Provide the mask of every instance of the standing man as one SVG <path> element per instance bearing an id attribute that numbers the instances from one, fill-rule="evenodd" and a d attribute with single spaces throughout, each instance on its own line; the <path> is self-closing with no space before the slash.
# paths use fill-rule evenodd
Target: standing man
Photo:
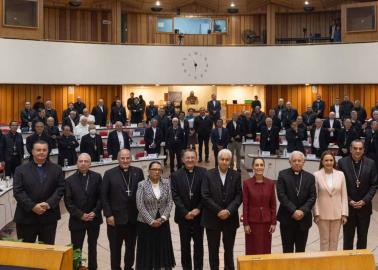
<path id="1" fill-rule="evenodd" d="M 208 241 L 210 269 L 219 269 L 219 252 L 221 233 L 222 235 L 224 250 L 224 261 L 225 269 L 231 270 L 235 269 L 234 265 L 233 250 L 237 228 L 239 227 L 239 222 L 238 209 L 242 201 L 241 174 L 229 168 L 232 154 L 228 149 L 222 149 L 217 156 L 219 167 L 209 170 L 206 177 L 202 182 L 202 195 L 203 211 L 201 224 L 206 228 L 206 233 Z"/>
<path id="2" fill-rule="evenodd" d="M 197 134 L 198 134 L 199 154 L 199 162 L 202 162 L 202 154 L 203 144 L 205 147 L 205 162 L 209 163 L 209 141 L 212 128 L 213 124 L 211 119 L 206 115 L 205 108 L 201 107 L 203 108 L 200 108 L 200 115 L 195 118 L 194 123 L 194 128 Z"/>
<path id="3" fill-rule="evenodd" d="M 259 106 L 259 108 L 263 107 L 261 105 L 260 99 L 259 101 L 257 94 L 256 96 L 255 94 L 254 99 L 251 104 L 252 110 L 254 112 L 256 107 Z"/>
<path id="4" fill-rule="evenodd" d="M 134 104 L 134 93 L 132 92 L 131 91 L 130 96 L 127 100 L 127 108 L 130 113 L 130 118 L 131 116 L 132 105 Z"/>
<path id="5" fill-rule="evenodd" d="M 172 120 L 172 126 L 168 128 L 166 139 L 166 146 L 169 151 L 170 163 L 170 169 L 171 173 L 174 172 L 174 162 L 176 156 L 177 164 L 177 169 L 181 169 L 181 151 L 186 148 L 185 147 L 185 143 L 184 130 L 179 126 L 179 122 L 178 118 L 174 117 Z"/>
<path id="6" fill-rule="evenodd" d="M 131 152 L 127 149 L 121 149 L 118 154 L 118 158 L 119 166 L 106 171 L 103 180 L 101 195 L 104 215 L 107 223 L 107 233 L 110 245 L 111 265 L 111 270 L 121 270 L 121 251 L 123 243 L 125 241 L 124 270 L 131 270 L 134 264 L 135 254 L 135 248 L 137 231 L 136 230 L 137 221 L 136 194 L 139 182 L 144 181 L 143 171 L 139 168 L 134 167 L 130 165 L 131 161 Z"/>
<path id="7" fill-rule="evenodd" d="M 324 111 L 325 107 L 325 102 L 322 100 L 320 95 L 317 95 L 316 99 L 312 104 L 312 109 L 315 114 L 316 112 L 317 117 L 321 119 L 323 118 Z"/>
<path id="8" fill-rule="evenodd" d="M 342 120 L 343 120 L 348 117 L 350 117 L 350 114 L 353 109 L 354 105 L 349 99 L 349 96 L 345 95 L 343 100 L 340 105 L 340 116 Z"/>
<path id="9" fill-rule="evenodd" d="M 3 150 L 4 148 L 3 156 L 5 163 L 5 176 L 13 177 L 15 172 L 16 167 L 21 164 L 24 157 L 24 150 L 23 139 L 21 134 L 17 132 L 18 127 L 18 123 L 15 121 L 10 121 L 10 129 L 9 133 L 3 136 Z"/>
<path id="10" fill-rule="evenodd" d="M 72 133 L 69 126 L 67 125 L 63 125 L 62 130 L 62 136 L 59 138 L 58 143 L 58 152 L 59 150 L 58 159 L 58 164 L 62 166 L 71 166 L 77 163 L 77 154 L 76 149 L 79 145 L 75 137 Z"/>
<path id="11" fill-rule="evenodd" d="M 335 117 L 336 119 L 340 119 L 341 117 L 341 112 L 340 99 L 337 97 L 336 96 L 335 102 L 330 108 L 330 112 L 334 112 L 335 113 Z"/>
<path id="12" fill-rule="evenodd" d="M 48 99 L 45 103 L 45 113 L 47 120 L 50 116 L 51 117 L 54 119 L 54 126 L 58 126 L 58 118 L 56 110 L 52 108 L 52 102 L 49 100 Z"/>
<path id="13" fill-rule="evenodd" d="M 209 113 L 210 118 L 215 126 L 218 119 L 220 119 L 221 104 L 220 101 L 216 100 L 216 94 L 212 94 L 211 96 L 211 100 L 208 102 L 207 106 L 207 110 Z"/>
<path id="14" fill-rule="evenodd" d="M 95 120 L 95 125 L 98 125 L 102 127 L 105 127 L 106 125 L 108 110 L 104 104 L 104 103 L 103 99 L 99 99 L 98 102 L 97 106 L 93 107 L 91 114 L 94 116 Z"/>
<path id="15" fill-rule="evenodd" d="M 158 110 L 156 106 L 154 105 L 154 101 L 149 101 L 149 106 L 146 107 L 146 122 L 148 123 L 150 122 L 152 118 L 156 117 L 158 114 Z"/>
<path id="16" fill-rule="evenodd" d="M 87 108 L 86 107 L 86 104 L 82 102 L 81 97 L 79 96 L 77 96 L 77 101 L 73 104 L 74 106 L 74 108 L 80 116 L 81 115 L 83 114 L 83 109 Z"/>
<path id="17" fill-rule="evenodd" d="M 358 134 L 356 132 L 352 127 L 352 124 L 351 119 L 347 118 L 344 121 L 344 128 L 338 133 L 337 144 L 339 148 L 339 150 L 338 155 L 341 156 L 345 157 L 349 155 L 350 148 L 351 142 L 359 138 Z"/>
<path id="18" fill-rule="evenodd" d="M 102 224 L 101 201 L 101 190 L 102 178 L 100 174 L 89 170 L 91 163 L 91 158 L 88 154 L 84 153 L 79 155 L 77 163 L 78 171 L 66 179 L 64 201 L 67 209 L 70 214 L 69 224 L 69 228 L 71 235 L 71 240 L 74 249 L 78 249 L 82 250 L 85 236 L 87 233 L 88 241 L 88 268 L 91 270 L 97 270 L 97 241 L 100 229 L 100 224 Z"/>
<path id="19" fill-rule="evenodd" d="M 27 131 L 31 130 L 32 122 L 32 121 L 35 117 L 36 112 L 32 109 L 31 110 L 31 105 L 29 101 L 27 101 L 26 103 L 25 101 L 25 106 L 24 110 L 22 110 L 20 115 L 21 123 L 21 127 L 20 127 L 22 131 Z"/>
<path id="20" fill-rule="evenodd" d="M 273 126 L 273 122 L 271 118 L 269 117 L 265 119 L 266 126 L 262 127 L 260 142 L 260 150 L 263 151 L 268 151 L 273 155 L 275 155 L 279 149 L 279 128 L 275 126 Z"/>
<path id="21" fill-rule="evenodd" d="M 113 160 L 117 159 L 118 152 L 122 149 L 129 149 L 130 151 L 130 138 L 127 132 L 123 131 L 122 123 L 118 120 L 115 124 L 115 130 L 109 133 L 107 146 L 108 154 L 111 155 Z"/>
<path id="22" fill-rule="evenodd" d="M 110 119 L 111 117 L 111 123 L 114 124 L 118 121 L 122 122 L 123 125 L 126 125 L 127 117 L 125 108 L 123 107 L 120 99 L 117 99 L 116 101 L 116 105 L 112 107 L 111 112 Z"/>
<path id="23" fill-rule="evenodd" d="M 370 221 L 370 217 L 372 213 L 372 204 L 371 202 L 375 194 L 377 187 L 377 171 L 374 161 L 364 156 L 364 143 L 358 139 L 351 142 L 351 155 L 350 155 L 339 160 L 338 164 L 338 168 L 343 171 L 346 179 L 349 209 L 348 222 L 343 227 L 343 232 L 344 242 L 343 246 L 344 250 L 353 250 L 354 243 L 355 232 L 357 228 L 357 249 L 366 249 L 367 245 L 367 238 Z"/>
<path id="24" fill-rule="evenodd" d="M 303 153 L 305 152 L 304 149 L 303 141 L 306 140 L 306 131 L 303 129 L 298 127 L 297 125 L 298 125 L 296 121 L 291 122 L 291 128 L 286 131 L 287 149 L 288 152 L 290 153 L 294 151 L 299 151 Z"/>
<path id="25" fill-rule="evenodd" d="M 325 119 L 323 122 L 323 127 L 327 129 L 329 133 L 329 142 L 336 143 L 337 141 L 338 134 L 341 128 L 341 126 L 340 121 L 336 119 L 336 115 L 335 112 L 331 111 L 329 114 L 329 118 Z"/>
<path id="26" fill-rule="evenodd" d="M 216 123 L 216 127 L 212 130 L 211 135 L 211 141 L 213 145 L 213 149 L 215 161 L 215 167 L 218 167 L 218 161 L 217 156 L 218 158 L 218 152 L 223 149 L 227 149 L 228 144 L 229 140 L 229 133 L 227 128 L 223 128 L 223 121 L 222 119 L 218 119 Z"/>
<path id="27" fill-rule="evenodd" d="M 80 153 L 87 153 L 91 156 L 92 160 L 97 162 L 100 161 L 100 157 L 102 156 L 104 152 L 102 139 L 101 137 L 96 131 L 95 125 L 91 124 L 90 126 L 89 124 L 89 134 L 85 135 L 81 138 L 80 145 Z"/>
<path id="28" fill-rule="evenodd" d="M 241 157 L 240 153 L 242 145 L 242 139 L 245 133 L 243 123 L 238 114 L 234 113 L 232 117 L 232 121 L 231 121 L 226 125 L 229 135 L 228 149 L 230 150 L 233 156 L 231 160 L 231 167 L 233 170 L 234 166 L 234 158 L 236 155 L 236 163 L 237 171 L 241 173 Z"/>
<path id="29" fill-rule="evenodd" d="M 197 155 L 194 149 L 185 149 L 182 155 L 182 161 L 185 166 L 171 175 L 171 180 L 172 196 L 176 206 L 175 211 L 175 221 L 179 227 L 181 250 L 181 261 L 183 269 L 188 270 L 193 269 L 193 263 L 195 269 L 203 269 L 203 239 L 204 229 L 201 225 L 201 216 L 202 206 L 201 187 L 202 183 L 206 177 L 206 169 L 196 166 Z M 192 265 L 191 249 L 191 239 L 193 239 L 194 245 L 193 262 Z"/>
<path id="30" fill-rule="evenodd" d="M 321 126 L 323 125 L 322 121 L 320 118 L 316 118 L 315 122 L 315 126 L 311 129 L 310 133 L 311 135 L 312 149 L 312 153 L 316 155 L 316 157 L 320 158 L 323 152 L 324 152 L 328 149 L 329 141 L 329 133 L 327 129 Z"/>
<path id="31" fill-rule="evenodd" d="M 34 143 L 41 140 L 47 142 L 48 146 L 48 154 L 50 154 L 52 148 L 52 144 L 51 139 L 45 131 L 45 126 L 43 122 L 36 122 L 35 125 L 35 133 L 34 133 L 26 138 L 26 148 L 30 156 L 30 160 L 32 160 L 32 152 Z"/>
<path id="32" fill-rule="evenodd" d="M 17 238 L 29 243 L 33 243 L 37 240 L 46 244 L 54 244 L 57 226 L 57 222 L 61 217 L 60 212 L 59 203 L 64 193 L 64 175 L 60 166 L 52 163 L 47 159 L 48 155 L 48 144 L 44 141 L 38 141 L 33 144 L 32 153 L 33 159 L 27 163 L 23 164 L 16 168 L 14 179 L 14 194 L 17 204 L 14 220 L 16 224 Z"/>
<path id="33" fill-rule="evenodd" d="M 292 106 L 291 102 L 287 102 L 286 104 L 286 108 L 282 111 L 281 119 L 283 126 L 285 129 L 289 129 L 292 122 L 297 120 L 298 114 L 298 113 L 296 109 L 292 108 Z"/>
<path id="34" fill-rule="evenodd" d="M 147 128 L 145 131 L 144 137 L 145 145 L 145 151 L 149 154 L 160 154 L 160 146 L 163 140 L 163 135 L 162 131 L 158 125 L 158 121 L 156 118 L 152 118 L 151 123 L 151 127 Z"/>
<path id="35" fill-rule="evenodd" d="M 277 195 L 280 202 L 280 206 L 278 211 L 277 218 L 280 222 L 281 237 L 284 253 L 300 252 L 304 252 L 305 250 L 309 230 L 312 225 L 312 212 L 311 212 L 316 200 L 316 196 L 315 177 L 310 173 L 302 169 L 303 168 L 305 160 L 303 152 L 294 151 L 289 160 L 291 168 L 280 171 L 279 174 L 277 184 Z"/>

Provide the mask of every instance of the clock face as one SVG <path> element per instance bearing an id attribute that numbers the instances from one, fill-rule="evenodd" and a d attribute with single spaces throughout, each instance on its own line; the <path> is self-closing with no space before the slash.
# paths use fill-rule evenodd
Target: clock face
<path id="1" fill-rule="evenodd" d="M 195 80 L 204 78 L 208 71 L 209 66 L 208 62 L 208 58 L 200 52 L 199 51 L 195 51 L 190 53 L 189 53 L 185 56 L 182 59 L 181 65 L 183 70 L 184 74 L 190 78 L 192 78 Z"/>

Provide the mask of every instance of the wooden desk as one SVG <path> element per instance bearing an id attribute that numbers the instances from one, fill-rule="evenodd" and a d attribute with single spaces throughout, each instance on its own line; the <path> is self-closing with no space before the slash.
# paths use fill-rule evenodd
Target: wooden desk
<path id="1" fill-rule="evenodd" d="M 245 256 L 241 256 L 237 258 L 237 269 L 240 270 L 288 270 L 375 270 L 375 264 L 374 257 L 371 251 L 367 250 L 353 250 L 351 251 L 341 251 L 319 252 L 292 253 L 280 254 L 259 255 Z"/>

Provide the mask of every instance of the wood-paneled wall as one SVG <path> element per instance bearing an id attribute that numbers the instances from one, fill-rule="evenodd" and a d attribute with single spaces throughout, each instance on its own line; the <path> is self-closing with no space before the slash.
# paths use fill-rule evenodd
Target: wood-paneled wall
<path id="1" fill-rule="evenodd" d="M 111 25 L 112 19 L 112 14 L 110 10 L 95 10 L 73 9 L 48 7 L 44 7 L 44 39 L 59 40 L 84 41 L 95 42 L 111 42 L 112 38 L 112 29 Z"/>
<path id="2" fill-rule="evenodd" d="M 339 19 L 341 15 L 339 11 L 329 11 L 325 12 L 301 13 L 276 13 L 276 38 L 299 38 L 304 37 L 303 28 L 307 28 L 307 35 L 318 33 L 320 33 L 322 37 L 329 37 L 329 27 L 334 19 Z"/>
<path id="3" fill-rule="evenodd" d="M 282 97 L 285 101 L 291 101 L 293 107 L 297 109 L 301 113 L 305 111 L 307 105 L 311 105 L 315 99 L 317 94 L 321 95 L 326 104 L 326 108 L 325 110 L 326 116 L 329 112 L 329 107 L 333 104 L 336 97 L 339 97 L 342 102 L 345 95 L 348 95 L 351 101 L 359 99 L 369 115 L 371 109 L 375 104 L 378 99 L 378 85 L 365 85 L 343 84 L 339 84 L 337 85 L 317 85 L 317 91 L 312 91 L 312 86 L 298 85 L 274 85 L 266 86 L 265 95 L 268 109 L 273 108 L 277 105 L 278 99 Z"/>
<path id="4" fill-rule="evenodd" d="M 109 109 L 112 102 L 116 96 L 122 97 L 122 86 L 74 86 L 52 85 L 0 85 L 0 99 L 1 103 L 0 108 L 0 123 L 8 123 L 11 119 L 20 120 L 20 112 L 24 107 L 24 101 L 31 101 L 32 105 L 33 105 L 37 96 L 42 96 L 44 101 L 51 100 L 55 109 L 57 110 L 59 121 L 62 121 L 62 113 L 67 107 L 68 103 L 76 101 L 76 97 L 80 96 L 90 110 L 97 104 L 98 99 L 102 98 Z"/>
<path id="5" fill-rule="evenodd" d="M 257 35 L 261 36 L 266 30 L 266 14 L 259 14 L 255 15 L 246 15 L 228 16 L 228 34 L 194 35 L 184 35 L 184 45 L 197 45 L 201 46 L 216 45 L 228 45 L 243 44 L 242 35 L 245 30 L 253 30 Z M 156 33 L 157 15 L 134 13 L 127 13 L 128 43 L 135 44 L 176 44 L 177 40 L 177 36 L 171 33 Z"/>

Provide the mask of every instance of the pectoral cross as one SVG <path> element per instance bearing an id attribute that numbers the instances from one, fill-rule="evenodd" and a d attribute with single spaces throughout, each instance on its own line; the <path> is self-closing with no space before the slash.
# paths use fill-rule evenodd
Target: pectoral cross
<path id="1" fill-rule="evenodd" d="M 193 196 L 193 193 L 191 192 L 189 193 L 190 199 L 191 200 Z"/>
<path id="2" fill-rule="evenodd" d="M 360 182 L 358 178 L 356 181 L 356 187 L 359 188 L 361 182 Z"/>
<path id="3" fill-rule="evenodd" d="M 132 191 L 129 189 L 127 189 L 126 192 L 129 198 L 131 195 Z"/>

